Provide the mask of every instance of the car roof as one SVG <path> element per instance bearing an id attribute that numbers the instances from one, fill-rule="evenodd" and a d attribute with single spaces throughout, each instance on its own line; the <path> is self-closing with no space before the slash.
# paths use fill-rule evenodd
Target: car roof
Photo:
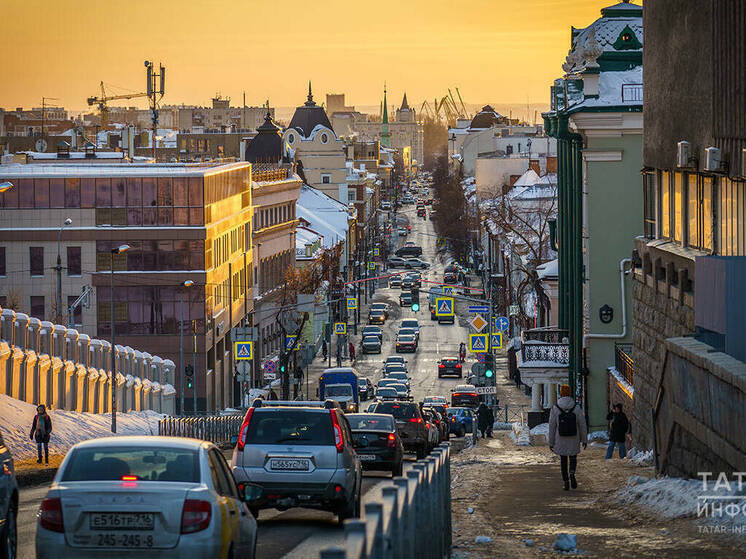
<path id="1" fill-rule="evenodd" d="M 463 385 L 458 385 L 452 389 L 452 392 L 465 392 L 467 391 L 471 392 L 475 392 L 477 388 L 473 385 L 465 384 Z"/>
<path id="2" fill-rule="evenodd" d="M 402 326 L 405 322 L 409 323 L 411 323 L 413 322 L 419 325 L 419 323 L 417 319 L 413 318 L 409 318 L 407 319 L 403 319 L 402 322 Z"/>
<path id="3" fill-rule="evenodd" d="M 454 356 L 445 356 L 441 358 L 441 361 L 448 360 L 458 360 L 458 357 Z"/>
<path id="4" fill-rule="evenodd" d="M 410 339 L 408 338 L 414 339 L 414 335 L 408 334 L 400 334 L 398 337 L 402 339 Z"/>
<path id="5" fill-rule="evenodd" d="M 382 314 L 385 312 L 381 309 L 371 309 L 370 312 L 370 314 Z"/>
<path id="6" fill-rule="evenodd" d="M 134 435 L 130 436 L 116 436 L 96 438 L 80 442 L 73 446 L 74 449 L 81 448 L 108 446 L 114 447 L 119 446 L 135 446 L 139 448 L 166 448 L 189 449 L 198 450 L 204 447 L 209 446 L 213 443 L 198 439 L 182 437 L 150 436 L 141 436 Z"/>

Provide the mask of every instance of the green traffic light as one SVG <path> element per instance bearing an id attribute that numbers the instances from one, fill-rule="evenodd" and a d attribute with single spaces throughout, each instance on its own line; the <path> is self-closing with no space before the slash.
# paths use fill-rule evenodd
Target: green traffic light
<path id="1" fill-rule="evenodd" d="M 187 388 L 191 389 L 193 386 L 192 382 L 190 381 L 192 380 L 188 380 L 187 383 Z"/>
<path id="2" fill-rule="evenodd" d="M 418 312 L 420 307 L 418 303 L 413 303 L 411 307 L 412 311 L 417 312 Z"/>
<path id="3" fill-rule="evenodd" d="M 493 371 L 491 369 L 487 369 L 485 372 L 485 376 L 488 378 L 491 378 L 493 375 Z"/>
<path id="4" fill-rule="evenodd" d="M 280 372 L 285 372 L 285 365 L 281 365 L 280 368 Z"/>

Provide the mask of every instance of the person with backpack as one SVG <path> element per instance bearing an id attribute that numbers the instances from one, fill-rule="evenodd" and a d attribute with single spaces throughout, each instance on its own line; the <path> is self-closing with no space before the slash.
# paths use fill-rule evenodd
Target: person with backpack
<path id="1" fill-rule="evenodd" d="M 551 451 L 560 456 L 562 477 L 565 490 L 577 488 L 577 481 L 575 475 L 577 467 L 577 456 L 580 452 L 580 445 L 587 449 L 587 426 L 582 410 L 571 396 L 571 389 L 569 385 L 561 385 L 560 390 L 560 397 L 552 408 L 550 413 L 548 433 L 548 442 Z"/>
<path id="2" fill-rule="evenodd" d="M 609 442 L 606 455 L 607 460 L 612 458 L 615 445 L 619 448 L 619 458 L 623 460 L 626 456 L 626 436 L 631 430 L 630 422 L 627 417 L 623 412 L 621 403 L 616 403 L 612 410 L 607 416 L 607 421 L 610 421 L 609 434 Z"/>
<path id="3" fill-rule="evenodd" d="M 49 465 L 48 450 L 48 445 L 52 431 L 52 424 L 51 417 L 46 412 L 45 404 L 37 406 L 37 413 L 33 419 L 30 436 L 30 440 L 35 440 L 37 444 L 38 454 L 38 458 L 37 463 L 42 464 L 42 449 L 44 452 L 45 465 Z"/>

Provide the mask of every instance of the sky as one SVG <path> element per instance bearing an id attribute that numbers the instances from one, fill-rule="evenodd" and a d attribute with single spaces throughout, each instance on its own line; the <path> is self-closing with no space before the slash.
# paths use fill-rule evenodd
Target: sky
<path id="1" fill-rule="evenodd" d="M 216 92 L 232 98 L 232 105 L 240 107 L 244 91 L 247 105 L 259 105 L 269 99 L 271 106 L 296 106 L 305 100 L 308 79 L 312 81 L 316 101 L 321 102 L 325 93 L 347 93 L 347 105 L 378 105 L 386 82 L 391 101 L 398 105 L 405 90 L 412 106 L 444 95 L 458 87 L 466 103 L 546 103 L 551 81 L 561 74 L 561 65 L 569 49 L 570 26 L 585 27 L 599 17 L 601 8 L 615 2 L 611 0 L 378 0 L 368 3 L 355 0 L 85 0 L 0 0 L 4 24 L 0 39 L 1 108 L 40 106 L 42 97 L 55 98 L 46 102 L 75 110 L 86 110 L 86 98 L 99 93 L 102 79 L 110 94 L 144 91 L 146 59 L 167 66 L 164 103 L 209 105 Z M 142 99 L 111 104 L 146 106 Z"/>

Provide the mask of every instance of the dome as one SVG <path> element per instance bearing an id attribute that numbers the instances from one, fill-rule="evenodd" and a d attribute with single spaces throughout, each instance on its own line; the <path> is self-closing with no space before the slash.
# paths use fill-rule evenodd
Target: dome
<path id="1" fill-rule="evenodd" d="M 487 105 L 482 108 L 480 112 L 475 115 L 470 124 L 470 128 L 483 129 L 489 128 L 503 121 L 503 117 L 490 106 Z"/>
<path id="2" fill-rule="evenodd" d="M 333 131 L 333 129 L 325 110 L 314 102 L 311 90 L 311 85 L 309 81 L 309 88 L 307 101 L 301 106 L 297 107 L 288 128 L 294 128 L 304 137 L 309 137 L 311 133 L 317 125 L 322 125 Z"/>
<path id="3" fill-rule="evenodd" d="M 254 163 L 276 163 L 282 158 L 282 138 L 279 127 L 275 125 L 268 110 L 264 123 L 257 128 L 257 135 L 250 140 L 246 148 L 245 156 L 245 160 Z"/>

